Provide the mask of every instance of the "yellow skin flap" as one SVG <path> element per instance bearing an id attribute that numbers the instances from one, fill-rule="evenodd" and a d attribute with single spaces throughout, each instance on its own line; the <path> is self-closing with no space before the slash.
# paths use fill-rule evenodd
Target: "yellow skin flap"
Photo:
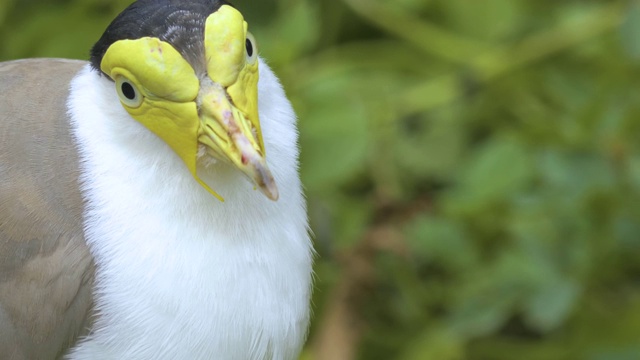
<path id="1" fill-rule="evenodd" d="M 233 100 L 235 105 L 252 124 L 256 128 L 260 147 L 264 152 L 264 145 L 259 121 L 257 87 L 259 75 L 257 55 L 252 59 L 246 59 L 245 41 L 249 37 L 248 25 L 237 10 L 227 5 L 223 5 L 219 10 L 208 17 L 205 26 L 205 52 L 208 60 L 207 65 L 208 74 L 213 81 L 226 88 L 229 95 Z M 258 53 L 256 48 L 253 53 Z"/>
<path id="2" fill-rule="evenodd" d="M 272 176 L 266 164 L 257 106 L 258 61 L 255 48 L 253 56 L 247 53 L 245 42 L 254 41 L 247 31 L 247 25 L 241 14 L 230 6 L 225 5 L 207 18 L 205 28 L 205 53 L 209 78 L 199 80 L 192 66 L 170 44 L 153 37 L 117 41 L 108 48 L 101 63 L 101 69 L 115 81 L 122 105 L 130 115 L 166 142 L 180 157 L 196 180 L 213 195 L 222 201 L 222 197 L 214 191 L 197 176 L 196 162 L 199 144 L 205 145 L 209 154 L 234 165 L 252 179 L 269 198 L 276 201 L 278 193 Z"/>

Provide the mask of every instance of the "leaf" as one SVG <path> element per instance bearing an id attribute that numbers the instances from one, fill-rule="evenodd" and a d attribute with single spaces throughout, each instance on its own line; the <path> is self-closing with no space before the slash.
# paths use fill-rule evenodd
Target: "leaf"
<path id="1" fill-rule="evenodd" d="M 396 157 L 402 171 L 406 172 L 408 176 L 424 179 L 434 179 L 440 181 L 449 181 L 457 169 L 465 149 L 467 135 L 463 125 L 456 121 L 456 108 L 449 107 L 433 113 L 409 119 L 404 125 L 404 136 L 396 142 Z"/>
<path id="2" fill-rule="evenodd" d="M 640 249 L 640 222 L 639 220 L 640 208 L 636 204 L 629 206 L 629 209 L 625 209 L 619 213 L 617 213 L 613 222 L 613 233 L 622 252 L 638 252 Z"/>
<path id="3" fill-rule="evenodd" d="M 638 193 L 640 192 L 640 154 L 633 154 L 628 160 L 627 168 L 629 173 L 629 179 L 634 190 Z"/>
<path id="4" fill-rule="evenodd" d="M 508 34 L 514 31 L 521 23 L 523 3 L 521 2 L 509 0 L 485 0 L 481 1 L 443 1 L 441 2 L 446 10 L 448 17 L 455 27 L 459 31 L 474 37 L 487 40 L 504 38 Z"/>
<path id="5" fill-rule="evenodd" d="M 460 184 L 448 195 L 452 196 L 447 200 L 454 201 L 450 205 L 459 210 L 466 212 L 476 212 L 496 202 L 503 201 L 526 188 L 533 179 L 532 159 L 525 146 L 515 138 L 497 137 L 486 142 L 462 167 L 462 171 L 459 175 Z"/>
<path id="6" fill-rule="evenodd" d="M 271 23 L 269 27 L 263 29 L 258 39 L 261 47 L 261 53 L 277 66 L 280 64 L 285 64 L 289 63 L 302 54 L 315 46 L 319 39 L 320 33 L 319 12 L 319 7 L 317 3 L 309 0 L 296 0 L 292 1 L 287 1 L 281 6 L 277 16 Z"/>
<path id="7" fill-rule="evenodd" d="M 500 328 L 511 315 L 530 286 L 530 271 L 526 262 L 516 253 L 504 253 L 499 259 L 490 265 L 479 266 L 470 272 L 465 282 L 456 291 L 456 299 L 451 309 L 452 313 L 448 322 L 457 333 L 469 338 L 473 338 L 490 334 Z"/>
<path id="8" fill-rule="evenodd" d="M 459 271 L 473 267 L 477 261 L 477 250 L 460 224 L 448 218 L 420 216 L 410 223 L 407 229 L 407 241 L 413 253 L 418 256 L 423 261 L 435 262 L 440 266 L 453 271 Z"/>
<path id="9" fill-rule="evenodd" d="M 442 325 L 438 326 L 429 327 L 420 334 L 408 346 L 402 355 L 397 358 L 399 360 L 423 360 L 427 359 L 448 360 L 460 360 L 465 359 L 464 339 Z"/>
<path id="10" fill-rule="evenodd" d="M 619 33 L 623 47 L 627 54 L 636 60 L 640 59 L 640 3 L 637 1 L 631 1 L 628 6 L 627 15 L 624 22 L 620 28 Z"/>
<path id="11" fill-rule="evenodd" d="M 372 209 L 368 203 L 352 199 L 342 198 L 336 200 L 333 207 L 336 210 L 333 214 L 333 222 L 335 225 L 335 232 L 333 240 L 338 250 L 354 247 L 362 238 L 362 235 L 367 228 L 372 215 Z"/>
<path id="12" fill-rule="evenodd" d="M 525 304 L 525 316 L 528 324 L 540 331 L 547 332 L 557 328 L 563 324 L 572 311 L 580 293 L 580 286 L 574 281 L 567 279 L 557 277 L 539 288 L 532 297 L 528 298 Z"/>
<path id="13" fill-rule="evenodd" d="M 360 100 L 349 95 L 352 91 L 349 78 L 329 78 L 308 90 L 304 97 L 312 102 L 307 104 L 308 110 L 301 112 L 299 125 L 300 129 L 302 149 L 301 158 L 303 183 L 312 191 L 321 191 L 341 183 L 354 176 L 365 168 L 369 141 L 368 136 L 366 113 Z"/>
<path id="14" fill-rule="evenodd" d="M 604 159 L 599 156 L 580 153 L 575 154 L 564 152 L 560 152 L 544 151 L 539 155 L 537 163 L 540 170 L 541 178 L 549 187 L 549 190 L 555 190 L 558 195 L 564 195 L 557 201 L 571 201 L 584 200 L 596 192 L 611 191 L 616 188 L 616 180 L 613 174 L 612 165 Z"/>
<path id="15" fill-rule="evenodd" d="M 12 7 L 15 0 L 5 0 L 1 2 L 0 3 L 0 25 L 2 25 L 7 15 Z"/>
<path id="16" fill-rule="evenodd" d="M 589 356 L 587 360 L 637 360 L 640 356 L 640 345 L 634 345 L 636 346 L 630 345 L 632 346 L 620 347 L 615 347 L 600 349 L 593 354 L 594 355 Z"/>

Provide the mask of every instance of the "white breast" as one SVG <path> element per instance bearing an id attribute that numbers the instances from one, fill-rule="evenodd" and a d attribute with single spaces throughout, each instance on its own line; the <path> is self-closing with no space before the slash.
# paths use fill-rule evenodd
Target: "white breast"
<path id="1" fill-rule="evenodd" d="M 297 172 L 297 136 L 293 111 L 274 75 L 261 62 L 261 79 L 259 85 L 260 114 L 268 162 L 280 190 L 279 202 L 271 202 L 237 171 L 224 164 L 213 164 L 199 175 L 227 200 L 222 204 L 197 184 L 180 160 L 166 144 L 130 117 L 120 105 L 112 83 L 87 67 L 73 80 L 69 105 L 82 162 L 83 189 L 87 204 L 85 215 L 85 233 L 97 266 L 95 298 L 97 311 L 95 329 L 67 357 L 75 359 L 295 359 L 306 334 L 311 276 L 312 251 L 308 234 L 305 205 Z"/>

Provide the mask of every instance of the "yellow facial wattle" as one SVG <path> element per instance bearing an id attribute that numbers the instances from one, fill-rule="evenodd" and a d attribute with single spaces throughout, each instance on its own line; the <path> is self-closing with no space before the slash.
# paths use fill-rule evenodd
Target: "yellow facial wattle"
<path id="1" fill-rule="evenodd" d="M 205 53 L 208 59 L 207 70 L 210 78 L 216 83 L 226 88 L 228 94 L 233 100 L 234 104 L 255 129 L 258 137 L 258 146 L 263 155 L 265 150 L 262 135 L 258 111 L 258 98 L 257 87 L 259 76 L 259 65 L 254 37 L 248 32 L 248 25 L 238 11 L 230 6 L 224 5 L 219 10 L 208 17 L 205 26 Z M 253 54 L 247 53 L 247 41 L 253 42 Z"/>
<path id="2" fill-rule="evenodd" d="M 203 144 L 211 155 L 231 163 L 244 173 L 272 200 L 278 199 L 278 192 L 265 160 L 265 152 L 258 114 L 258 62 L 255 42 L 247 30 L 248 26 L 239 12 L 228 5 L 224 5 L 206 19 L 204 31 L 204 55 L 206 59 L 207 74 L 196 74 L 195 70 L 172 45 L 153 37 L 116 41 L 107 50 L 101 62 L 101 70 L 115 80 L 122 105 L 130 115 L 166 142 L 183 160 L 189 171 L 202 186 L 219 199 L 224 199 L 198 177 L 196 164 L 199 144 Z"/>

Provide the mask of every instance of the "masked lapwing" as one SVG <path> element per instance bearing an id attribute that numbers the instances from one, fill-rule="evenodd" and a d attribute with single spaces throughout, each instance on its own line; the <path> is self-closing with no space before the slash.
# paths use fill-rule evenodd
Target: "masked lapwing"
<path id="1" fill-rule="evenodd" d="M 309 238 L 305 204 L 299 177 L 296 117 L 276 77 L 258 55 L 257 44 L 240 12 L 222 0 L 138 0 L 116 17 L 90 52 L 90 62 L 52 59 L 20 60 L 0 63 L 0 359 L 168 359 L 265 360 L 296 359 L 307 332 L 313 250 Z"/>

